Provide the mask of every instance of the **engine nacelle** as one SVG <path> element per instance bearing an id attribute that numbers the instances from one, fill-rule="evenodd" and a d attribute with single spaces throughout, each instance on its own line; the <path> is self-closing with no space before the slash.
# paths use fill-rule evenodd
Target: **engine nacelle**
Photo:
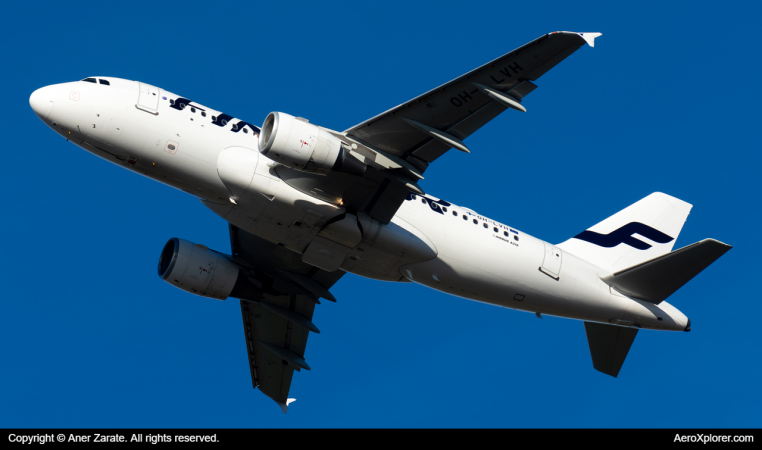
<path id="1" fill-rule="evenodd" d="M 305 172 L 324 174 L 331 171 L 339 172 L 362 176 L 367 166 L 356 158 L 350 155 L 349 149 L 337 138 L 327 131 L 306 121 L 281 112 L 271 112 L 266 118 L 262 127 L 259 138 L 259 150 L 263 155 L 288 167 Z"/>
<path id="2" fill-rule="evenodd" d="M 239 266 L 217 253 L 200 244 L 194 244 L 186 240 L 176 238 L 172 238 L 166 244 L 161 254 L 158 267 L 158 273 L 161 278 L 170 284 L 181 289 L 201 296 L 224 300 L 230 296 L 234 289 L 241 274 Z"/>

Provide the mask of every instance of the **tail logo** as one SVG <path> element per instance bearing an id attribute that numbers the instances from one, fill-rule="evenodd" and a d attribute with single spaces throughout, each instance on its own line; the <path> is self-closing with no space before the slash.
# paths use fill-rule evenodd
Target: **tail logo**
<path id="1" fill-rule="evenodd" d="M 639 250 L 645 250 L 651 248 L 651 245 L 631 235 L 638 234 L 657 243 L 663 244 L 671 242 L 673 238 L 662 232 L 647 225 L 637 222 L 631 222 L 607 234 L 601 234 L 587 230 L 573 237 L 606 248 L 611 248 L 621 244 L 625 244 Z"/>

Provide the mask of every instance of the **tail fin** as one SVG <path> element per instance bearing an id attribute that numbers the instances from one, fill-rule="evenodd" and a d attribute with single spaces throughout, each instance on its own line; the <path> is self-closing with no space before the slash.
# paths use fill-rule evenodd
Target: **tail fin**
<path id="1" fill-rule="evenodd" d="M 607 270 L 614 272 L 639 264 L 670 252 L 693 205 L 662 193 L 654 193 L 641 200 L 559 245 L 562 249 Z"/>

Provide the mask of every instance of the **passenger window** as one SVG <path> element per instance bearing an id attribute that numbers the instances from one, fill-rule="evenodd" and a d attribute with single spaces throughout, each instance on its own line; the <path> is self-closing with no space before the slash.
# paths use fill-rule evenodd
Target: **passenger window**
<path id="1" fill-rule="evenodd" d="M 426 202 L 426 201 L 423 197 L 421 200 L 424 205 Z"/>
<path id="2" fill-rule="evenodd" d="M 221 122 L 223 126 L 226 126 L 228 122 L 227 120 L 223 119 Z"/>
<path id="3" fill-rule="evenodd" d="M 206 114 L 203 110 L 201 113 L 202 117 L 206 117 Z"/>
<path id="4" fill-rule="evenodd" d="M 475 224 L 479 224 L 478 223 L 477 219 L 473 219 L 473 223 Z"/>
<path id="5" fill-rule="evenodd" d="M 216 121 L 216 117 L 214 116 L 212 116 L 212 121 Z"/>
<path id="6" fill-rule="evenodd" d="M 498 231 L 497 227 L 495 227 L 494 226 L 493 231 L 497 233 Z"/>
<path id="7" fill-rule="evenodd" d="M 192 107 L 191 108 L 191 112 L 194 113 L 196 112 L 196 109 Z"/>
<path id="8" fill-rule="evenodd" d="M 180 107 L 183 111 L 187 106 L 187 104 L 184 103 L 180 105 Z"/>
<path id="9" fill-rule="evenodd" d="M 519 241 L 519 237 L 518 235 L 514 235 L 514 239 L 517 241 Z"/>
<path id="10" fill-rule="evenodd" d="M 508 237 L 509 235 L 510 234 L 506 231 L 503 232 L 504 236 Z"/>
<path id="11" fill-rule="evenodd" d="M 485 229 L 488 228 L 488 224 L 485 222 L 483 225 Z"/>
<path id="12" fill-rule="evenodd" d="M 99 83 L 102 85 L 110 85 L 110 82 L 107 80 L 103 79 L 99 79 Z"/>
<path id="13" fill-rule="evenodd" d="M 173 105 L 175 104 L 175 101 L 172 99 L 170 99 L 170 104 Z"/>
<path id="14" fill-rule="evenodd" d="M 245 128 L 244 127 L 243 131 L 246 135 L 248 132 L 249 131 Z"/>
<path id="15" fill-rule="evenodd" d="M 447 208 L 445 206 L 443 209 L 444 212 L 447 212 Z"/>
<path id="16" fill-rule="evenodd" d="M 96 83 L 96 79 L 94 78 L 86 78 L 80 81 L 83 81 L 92 83 Z"/>
<path id="17" fill-rule="evenodd" d="M 457 216 L 458 215 L 457 211 L 453 211 L 453 216 Z"/>
<path id="18" fill-rule="evenodd" d="M 465 220 L 467 220 L 467 216 L 465 215 L 464 215 L 461 217 Z"/>

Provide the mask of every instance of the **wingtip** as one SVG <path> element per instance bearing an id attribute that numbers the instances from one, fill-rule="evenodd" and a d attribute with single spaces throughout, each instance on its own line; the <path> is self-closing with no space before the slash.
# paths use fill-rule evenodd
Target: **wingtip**
<path id="1" fill-rule="evenodd" d="M 602 35 L 602 33 L 596 32 L 580 32 L 558 31 L 549 33 L 549 35 L 562 34 L 575 34 L 583 38 L 588 45 L 594 48 L 594 42 L 596 38 Z"/>
<path id="2" fill-rule="evenodd" d="M 278 404 L 281 408 L 284 414 L 287 414 L 288 406 L 296 400 L 295 398 L 288 398 L 285 403 L 281 402 L 277 402 Z"/>
<path id="3" fill-rule="evenodd" d="M 594 47 L 595 40 L 596 38 L 601 36 L 602 34 L 603 33 L 595 32 L 583 32 L 579 33 L 576 33 L 585 40 L 590 47 Z"/>

